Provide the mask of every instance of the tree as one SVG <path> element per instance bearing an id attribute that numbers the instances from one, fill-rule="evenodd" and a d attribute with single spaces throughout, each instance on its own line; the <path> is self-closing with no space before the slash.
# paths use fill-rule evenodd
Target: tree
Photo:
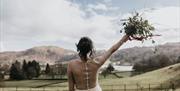
<path id="1" fill-rule="evenodd" d="M 49 64 L 47 63 L 45 71 L 45 74 L 50 74 L 51 70 Z"/>
<path id="2" fill-rule="evenodd" d="M 27 77 L 27 73 L 28 65 L 25 59 L 24 58 L 22 68 L 23 73 L 25 80 Z"/>
<path id="3" fill-rule="evenodd" d="M 180 55 L 177 59 L 176 63 L 180 63 Z"/>
<path id="4" fill-rule="evenodd" d="M 29 66 L 31 67 L 28 67 L 27 71 L 29 72 L 27 73 L 28 75 L 27 74 L 28 79 L 32 79 L 34 76 L 35 78 L 37 73 L 34 67 L 33 66 Z"/>
<path id="5" fill-rule="evenodd" d="M 24 77 L 20 66 L 22 66 L 19 64 L 21 63 L 16 60 L 16 62 L 12 64 L 11 68 L 10 69 L 10 79 L 16 80 L 20 80 L 24 79 Z"/>
<path id="6" fill-rule="evenodd" d="M 39 63 L 34 60 L 31 62 L 29 60 L 27 68 L 27 77 L 28 79 L 32 79 L 34 77 L 39 77 L 40 73 L 40 67 Z"/>
<path id="7" fill-rule="evenodd" d="M 107 70 L 108 73 L 112 73 L 113 70 L 114 72 L 114 66 L 113 68 L 112 64 L 109 64 L 106 70 Z"/>
<path id="8" fill-rule="evenodd" d="M 5 78 L 4 77 L 5 71 L 1 68 L 1 64 L 0 66 L 0 81 Z"/>
<path id="9" fill-rule="evenodd" d="M 109 64 L 107 68 L 104 70 L 103 70 L 101 74 L 105 77 L 104 78 L 108 75 L 106 74 L 111 74 L 112 72 L 113 70 L 114 72 L 114 66 L 113 68 L 112 64 Z"/>
<path id="10" fill-rule="evenodd" d="M 170 58 L 163 54 L 158 54 L 156 55 L 155 55 L 145 60 L 145 59 L 139 62 L 134 64 L 133 69 L 138 72 L 145 72 L 154 70 L 170 65 L 174 63 L 170 60 Z"/>
<path id="11" fill-rule="evenodd" d="M 159 64 L 159 66 L 160 68 L 173 64 L 170 60 L 169 57 L 165 56 L 167 55 L 161 54 L 163 55 L 157 55 L 157 58 L 160 58 L 158 59 L 159 61 L 160 66 Z"/>
<path id="12" fill-rule="evenodd" d="M 15 76 L 17 72 L 17 70 L 14 64 L 13 63 L 10 69 L 10 79 L 14 79 L 16 76 Z"/>
<path id="13" fill-rule="evenodd" d="M 40 66 L 38 62 L 35 61 L 37 60 L 33 60 L 32 63 L 32 65 L 34 69 L 36 72 L 35 77 L 38 77 L 40 74 Z"/>
<path id="14" fill-rule="evenodd" d="M 39 63 L 34 60 L 32 62 L 30 61 L 29 60 L 28 64 L 24 58 L 22 66 L 21 63 L 16 60 L 16 62 L 12 64 L 11 68 L 10 69 L 10 79 L 19 80 L 28 79 L 32 79 L 34 77 L 38 77 L 40 74 L 40 69 L 41 71 Z"/>
<path id="15" fill-rule="evenodd" d="M 39 63 L 37 63 L 36 65 L 36 69 L 35 67 L 37 73 L 36 77 L 39 77 L 40 75 L 41 69 Z"/>
<path id="16" fill-rule="evenodd" d="M 107 75 L 107 70 L 103 70 L 101 74 L 102 74 L 105 79 Z"/>
<path id="17" fill-rule="evenodd" d="M 24 58 L 22 67 L 23 71 L 25 71 L 26 73 L 28 66 L 28 65 L 25 59 Z"/>

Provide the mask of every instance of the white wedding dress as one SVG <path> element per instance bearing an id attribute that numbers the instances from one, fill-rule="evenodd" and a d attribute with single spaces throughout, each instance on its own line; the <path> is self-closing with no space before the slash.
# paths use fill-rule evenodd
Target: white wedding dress
<path id="1" fill-rule="evenodd" d="M 76 89 L 75 91 L 102 91 L 102 90 L 99 84 L 95 84 L 97 85 L 93 88 L 92 88 L 85 90 L 80 90 Z"/>
<path id="2" fill-rule="evenodd" d="M 75 91 L 102 91 L 102 90 L 98 82 L 98 75 L 97 77 L 96 86 L 93 88 L 92 88 L 85 90 L 80 90 L 76 89 Z"/>

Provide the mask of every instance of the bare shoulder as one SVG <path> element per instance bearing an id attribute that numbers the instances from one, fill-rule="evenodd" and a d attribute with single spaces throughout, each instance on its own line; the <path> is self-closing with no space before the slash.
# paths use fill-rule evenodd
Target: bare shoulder
<path id="1" fill-rule="evenodd" d="M 99 56 L 93 59 L 97 62 L 98 62 L 99 65 L 101 61 L 102 60 L 103 56 Z"/>
<path id="2" fill-rule="evenodd" d="M 70 66 L 72 66 L 78 64 L 78 62 L 81 60 L 77 59 L 75 59 L 68 62 L 69 67 Z"/>

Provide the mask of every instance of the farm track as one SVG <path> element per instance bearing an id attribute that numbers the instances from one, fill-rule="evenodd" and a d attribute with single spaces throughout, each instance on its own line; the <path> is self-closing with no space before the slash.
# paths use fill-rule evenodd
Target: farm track
<path id="1" fill-rule="evenodd" d="M 51 85 L 57 84 L 61 83 L 66 82 L 65 80 L 63 81 L 55 82 L 51 83 L 38 86 L 35 86 L 32 88 L 36 88 L 47 87 Z"/>

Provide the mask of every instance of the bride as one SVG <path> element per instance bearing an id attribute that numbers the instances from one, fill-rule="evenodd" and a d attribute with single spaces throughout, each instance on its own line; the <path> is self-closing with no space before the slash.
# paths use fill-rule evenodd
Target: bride
<path id="1" fill-rule="evenodd" d="M 125 42 L 130 38 L 128 37 L 130 36 L 126 35 L 114 45 L 101 56 L 97 57 L 94 57 L 93 54 L 93 42 L 87 37 L 83 37 L 81 38 L 76 46 L 77 46 L 77 50 L 79 54 L 79 59 L 77 59 L 70 61 L 68 65 L 68 69 L 67 71 L 68 75 L 69 91 L 102 91 L 101 87 L 99 86 L 98 79 L 98 70 L 112 54 Z"/>

